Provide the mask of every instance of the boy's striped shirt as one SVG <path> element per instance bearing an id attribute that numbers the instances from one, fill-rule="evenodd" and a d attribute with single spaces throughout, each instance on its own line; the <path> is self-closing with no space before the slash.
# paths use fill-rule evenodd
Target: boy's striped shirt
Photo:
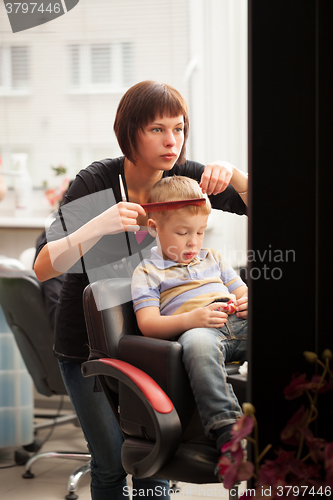
<path id="1" fill-rule="evenodd" d="M 171 315 L 180 314 L 207 305 L 216 299 L 224 297 L 234 298 L 233 291 L 244 283 L 231 266 L 227 263 L 219 252 L 209 249 L 202 249 L 196 257 L 188 264 L 182 264 L 162 258 L 157 251 L 157 246 L 151 250 L 150 259 L 144 259 L 134 271 L 132 282 L 132 297 L 135 312 L 143 307 L 155 306 L 160 308 L 161 315 Z"/>

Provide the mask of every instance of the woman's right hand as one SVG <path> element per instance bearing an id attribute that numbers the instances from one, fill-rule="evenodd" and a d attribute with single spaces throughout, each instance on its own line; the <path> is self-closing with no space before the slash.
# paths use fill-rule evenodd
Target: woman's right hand
<path id="1" fill-rule="evenodd" d="M 142 206 L 136 203 L 128 202 L 119 202 L 119 203 L 111 207 L 95 218 L 96 230 L 96 236 L 102 236 L 108 234 L 116 234 L 124 231 L 133 232 L 137 231 L 141 228 L 137 223 L 137 219 L 139 215 L 145 216 L 146 213 Z"/>
<path id="2" fill-rule="evenodd" d="M 105 235 L 118 233 L 126 231 L 138 231 L 140 228 L 136 221 L 139 214 L 145 216 L 146 214 L 143 208 L 139 204 L 128 202 L 121 202 L 112 206 L 68 236 L 54 241 L 48 242 L 38 255 L 34 267 L 37 277 L 40 281 L 44 281 L 59 275 L 65 272 L 69 269 Z"/>

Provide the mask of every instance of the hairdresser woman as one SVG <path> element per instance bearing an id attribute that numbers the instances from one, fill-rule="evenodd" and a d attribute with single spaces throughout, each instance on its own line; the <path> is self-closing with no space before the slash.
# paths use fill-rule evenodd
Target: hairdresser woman
<path id="1" fill-rule="evenodd" d="M 225 167 L 218 163 L 206 166 L 185 159 L 185 146 L 189 128 L 187 106 L 181 95 L 170 86 L 150 81 L 144 81 L 130 88 L 121 99 L 113 126 L 124 157 L 98 161 L 78 173 L 66 196 L 58 216 L 51 226 L 46 239 L 39 247 L 34 269 L 39 280 L 44 281 L 66 272 L 66 278 L 62 288 L 57 314 L 54 351 L 59 361 L 64 381 L 86 438 L 91 455 L 91 494 L 93 500 L 118 500 L 129 497 L 126 487 L 126 474 L 122 467 L 121 458 L 122 435 L 103 392 L 94 392 L 94 379 L 81 376 L 81 363 L 89 358 L 88 343 L 82 304 L 82 292 L 91 281 L 103 277 L 103 270 L 106 266 L 152 246 L 154 242 L 150 235 L 139 230 L 146 225 L 146 214 L 140 204 L 146 203 L 150 189 L 161 177 L 173 175 L 185 175 L 197 180 L 210 197 L 214 208 L 241 214 L 246 213 L 247 176 L 229 164 Z M 153 479 L 133 480 L 133 486 L 142 497 L 152 498 L 150 489 L 168 485 L 165 481 Z M 169 498 L 167 494 L 163 497 L 159 488 L 155 498 Z M 119 174 L 123 180 L 124 190 L 120 189 Z M 240 310 L 246 305 L 239 304 Z"/>

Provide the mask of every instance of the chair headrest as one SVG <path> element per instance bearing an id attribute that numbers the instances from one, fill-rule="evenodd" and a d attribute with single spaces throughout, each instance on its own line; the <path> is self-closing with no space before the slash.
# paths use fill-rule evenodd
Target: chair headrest
<path id="1" fill-rule="evenodd" d="M 96 357 L 96 352 L 106 353 L 111 357 L 117 357 L 118 349 L 118 342 L 122 336 L 130 334 L 139 334 L 131 298 L 131 278 L 115 278 L 100 281 L 90 284 L 85 290 L 83 299 L 87 329 L 90 347 L 94 352 L 92 357 Z"/>
<path id="2" fill-rule="evenodd" d="M 97 309 L 100 311 L 113 308 L 120 305 L 125 304 L 132 301 L 131 290 L 131 278 L 113 278 L 111 279 L 101 280 L 90 285 L 91 290 L 94 296 L 95 301 Z"/>
<path id="3" fill-rule="evenodd" d="M 0 256 L 0 277 L 18 277 L 27 276 L 36 277 L 34 271 L 30 269 L 26 269 L 24 265 L 20 261 L 16 259 L 2 256 Z"/>

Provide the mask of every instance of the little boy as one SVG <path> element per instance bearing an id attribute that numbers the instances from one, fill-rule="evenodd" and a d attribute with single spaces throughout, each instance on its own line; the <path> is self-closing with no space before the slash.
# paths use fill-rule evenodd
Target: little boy
<path id="1" fill-rule="evenodd" d="M 206 435 L 217 440 L 217 450 L 231 438 L 230 431 L 232 426 L 241 415 L 241 409 L 231 386 L 228 382 L 224 363 L 237 360 L 244 361 L 246 354 L 247 322 L 247 286 L 217 251 L 201 248 L 211 206 L 208 197 L 202 207 L 190 205 L 180 209 L 148 214 L 148 231 L 156 237 L 158 246 L 152 249 L 150 259 L 144 259 L 134 272 L 132 283 L 132 297 L 138 325 L 143 335 L 166 339 L 178 338 L 183 347 L 183 358 Z M 185 199 L 202 198 L 203 194 L 197 182 L 186 177 L 175 176 L 165 178 L 156 183 L 150 193 L 149 202 L 173 201 Z M 225 311 L 225 299 L 235 300 L 237 314 L 228 315 Z"/>

